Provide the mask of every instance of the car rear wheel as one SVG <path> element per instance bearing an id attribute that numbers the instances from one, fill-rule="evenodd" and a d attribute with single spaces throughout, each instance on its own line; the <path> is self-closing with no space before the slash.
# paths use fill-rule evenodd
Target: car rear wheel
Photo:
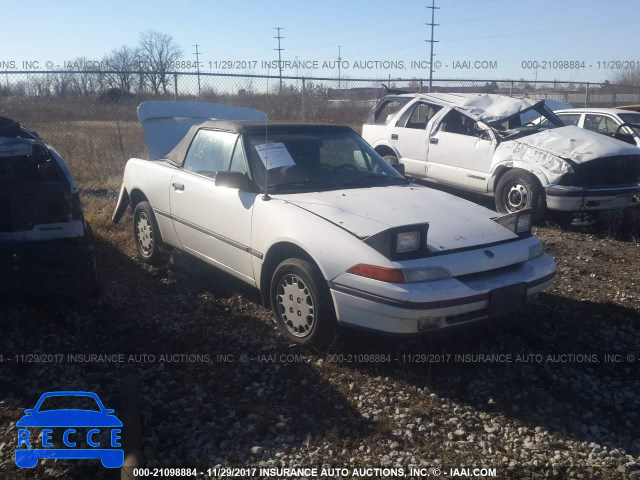
<path id="1" fill-rule="evenodd" d="M 294 343 L 301 344 L 326 345 L 332 340 L 336 330 L 336 323 L 335 312 L 328 287 L 318 267 L 309 261 L 298 258 L 290 258 L 281 262 L 275 270 L 272 279 L 270 290 L 270 297 L 272 309 L 280 332 L 286 339 Z"/>
<path id="2" fill-rule="evenodd" d="M 161 240 L 158 227 L 151 205 L 146 201 L 142 201 L 136 205 L 133 216 L 134 230 L 134 238 L 140 259 L 144 262 L 153 265 L 163 264 L 166 259 L 164 254 L 161 250 L 162 241 Z"/>
<path id="3" fill-rule="evenodd" d="M 513 213 L 530 207 L 533 211 L 534 220 L 539 220 L 543 217 L 546 204 L 544 189 L 536 176 L 529 172 L 519 169 L 513 169 L 508 171 L 499 179 L 495 194 L 495 198 L 496 208 L 499 213 L 506 214 Z"/>

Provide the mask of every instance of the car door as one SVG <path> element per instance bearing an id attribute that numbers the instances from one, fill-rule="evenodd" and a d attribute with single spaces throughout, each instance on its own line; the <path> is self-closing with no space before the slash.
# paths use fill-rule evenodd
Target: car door
<path id="1" fill-rule="evenodd" d="M 428 140 L 427 125 L 442 107 L 421 101 L 416 103 L 400 116 L 391 130 L 391 139 L 395 144 L 400 156 L 399 161 L 405 165 L 406 174 L 417 177 L 424 177 L 426 174 L 426 167 L 428 144 Z"/>
<path id="2" fill-rule="evenodd" d="M 440 182 L 480 192 L 486 192 L 494 154 L 497 143 L 491 131 L 455 109 L 451 109 L 434 125 L 429 140 L 427 158 L 427 178 Z"/>
<path id="3" fill-rule="evenodd" d="M 195 136 L 187 152 L 182 167 L 173 174 L 170 187 L 170 203 L 172 220 L 179 240 L 184 249 L 229 272 L 247 281 L 253 281 L 253 270 L 249 251 L 252 211 L 257 194 L 227 187 L 215 186 L 216 173 L 222 171 L 236 171 L 247 174 L 247 162 L 241 136 L 235 133 L 215 130 L 201 129 Z"/>

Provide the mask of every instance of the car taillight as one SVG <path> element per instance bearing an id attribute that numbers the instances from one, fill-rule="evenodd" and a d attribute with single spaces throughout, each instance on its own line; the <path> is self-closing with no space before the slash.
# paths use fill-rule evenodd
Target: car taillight
<path id="1" fill-rule="evenodd" d="M 77 220 L 83 220 L 83 215 L 82 206 L 79 194 L 77 193 L 73 193 L 70 198 L 69 201 L 71 209 L 72 219 Z"/>

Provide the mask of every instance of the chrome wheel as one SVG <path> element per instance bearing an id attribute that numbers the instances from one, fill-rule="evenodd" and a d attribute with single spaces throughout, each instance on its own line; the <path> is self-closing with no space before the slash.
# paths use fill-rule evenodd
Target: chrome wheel
<path id="1" fill-rule="evenodd" d="M 294 274 L 288 274 L 283 276 L 278 285 L 276 294 L 277 304 L 277 310 L 282 322 L 290 333 L 297 337 L 305 337 L 312 331 L 315 321 L 316 309 L 313 297 L 308 287 L 300 277 Z"/>
<path id="2" fill-rule="evenodd" d="M 520 184 L 516 184 L 511 186 L 510 190 L 506 193 L 506 201 L 505 203 L 510 211 L 513 212 L 519 211 L 526 208 L 529 202 L 529 193 L 527 189 L 524 185 Z"/>
<path id="3" fill-rule="evenodd" d="M 136 232 L 136 236 L 140 249 L 144 255 L 149 256 L 153 253 L 154 241 L 153 229 L 150 220 L 144 212 L 139 212 L 135 225 Z"/>

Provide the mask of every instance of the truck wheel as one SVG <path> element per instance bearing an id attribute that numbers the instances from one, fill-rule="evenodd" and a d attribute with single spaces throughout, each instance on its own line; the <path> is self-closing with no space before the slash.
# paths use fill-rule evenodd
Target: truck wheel
<path id="1" fill-rule="evenodd" d="M 275 270 L 272 279 L 270 289 L 270 297 L 272 309 L 280 332 L 288 341 L 299 344 L 312 344 L 318 346 L 328 345 L 335 335 L 336 329 L 335 311 L 328 287 L 318 267 L 314 264 L 299 258 L 290 258 L 281 262 Z"/>
<path id="2" fill-rule="evenodd" d="M 398 164 L 399 162 L 398 158 L 394 155 L 386 155 L 382 157 L 387 163 L 392 164 Z"/>
<path id="3" fill-rule="evenodd" d="M 144 262 L 153 265 L 160 265 L 166 260 L 164 253 L 160 250 L 162 243 L 158 227 L 151 205 L 146 201 L 142 201 L 136 205 L 133 216 L 134 238 L 140 259 Z"/>
<path id="4" fill-rule="evenodd" d="M 528 208 L 532 208 L 534 220 L 538 221 L 542 218 L 546 207 L 546 202 L 544 189 L 536 176 L 529 172 L 519 169 L 510 169 L 499 179 L 495 194 L 495 202 L 497 211 L 502 214 L 507 214 L 519 211 Z"/>

